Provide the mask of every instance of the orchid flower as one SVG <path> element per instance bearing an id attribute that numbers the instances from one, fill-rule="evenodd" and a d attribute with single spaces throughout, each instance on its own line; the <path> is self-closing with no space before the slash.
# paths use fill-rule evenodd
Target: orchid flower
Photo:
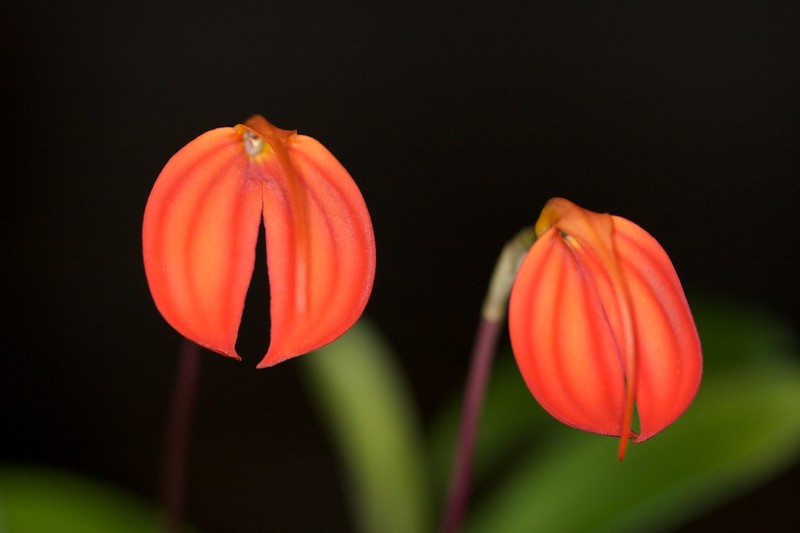
<path id="1" fill-rule="evenodd" d="M 509 327 L 513 351 L 526 384 L 539 403 L 553 416 L 569 426 L 591 432 L 620 437 L 619 458 L 623 459 L 629 439 L 645 441 L 675 421 L 690 405 L 699 387 L 702 370 L 702 356 L 698 334 L 679 279 L 666 253 L 653 237 L 637 225 L 621 217 L 587 211 L 560 197 L 548 201 L 535 226 L 536 240 L 522 262 L 512 288 L 509 306 Z M 640 429 L 634 431 L 634 408 L 638 415 Z"/>
<path id="2" fill-rule="evenodd" d="M 344 333 L 362 314 L 372 289 L 376 259 L 374 235 L 369 214 L 360 191 L 346 170 L 325 147 L 310 137 L 277 128 L 258 115 L 243 124 L 211 130 L 199 136 L 171 158 L 158 177 L 147 202 L 143 224 L 143 256 L 148 283 L 156 305 L 166 321 L 182 335 L 204 347 L 239 360 L 235 347 L 245 300 L 254 268 L 256 243 L 262 217 L 265 229 L 270 293 L 271 332 L 269 349 L 257 367 L 264 368 L 323 346 Z"/>

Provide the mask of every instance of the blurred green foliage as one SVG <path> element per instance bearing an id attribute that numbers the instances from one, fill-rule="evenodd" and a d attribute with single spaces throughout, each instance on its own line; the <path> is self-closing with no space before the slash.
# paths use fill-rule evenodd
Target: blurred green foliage
<path id="1" fill-rule="evenodd" d="M 500 352 L 488 390 L 481 422 L 475 469 L 475 491 L 466 529 L 473 532 L 580 531 L 619 532 L 669 530 L 754 487 L 796 462 L 800 456 L 800 361 L 795 333 L 766 312 L 709 300 L 694 303 L 693 308 L 704 349 L 704 379 L 693 405 L 677 422 L 647 442 L 632 447 L 622 464 L 616 458 L 617 440 L 573 430 L 551 419 L 529 394 L 507 350 Z M 434 422 L 427 448 L 411 392 L 386 341 L 369 321 L 363 320 L 336 342 L 301 360 L 312 396 L 339 449 L 344 476 L 348 482 L 353 518 L 360 532 L 416 533 L 435 530 L 451 466 L 460 398 L 455 397 Z M 0 531 L 11 533 L 45 532 L 135 532 L 159 530 L 159 517 L 154 507 L 114 488 L 69 474 L 28 467 L 0 467 Z"/>
<path id="2" fill-rule="evenodd" d="M 320 411 L 337 443 L 346 470 L 354 516 L 360 531 L 395 533 L 426 531 L 431 519 L 431 505 L 425 469 L 426 459 L 421 430 L 408 385 L 396 364 L 396 359 L 375 327 L 363 318 L 337 341 L 316 351 L 301 362 L 309 378 L 309 392 L 316 399 Z"/>
<path id="3" fill-rule="evenodd" d="M 157 532 L 163 528 L 155 506 L 113 486 L 68 473 L 33 467 L 0 467 L 0 532 L 7 533 L 128 533 Z"/>

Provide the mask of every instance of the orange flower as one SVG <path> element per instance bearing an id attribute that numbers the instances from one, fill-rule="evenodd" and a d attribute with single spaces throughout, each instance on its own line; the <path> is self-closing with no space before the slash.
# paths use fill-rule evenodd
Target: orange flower
<path id="1" fill-rule="evenodd" d="M 548 201 L 535 226 L 537 239 L 523 261 L 513 285 L 509 307 L 509 326 L 513 351 L 526 384 L 542 406 L 557 419 L 570 426 L 595 433 L 620 436 L 619 459 L 623 459 L 629 438 L 641 443 L 674 422 L 692 402 L 701 381 L 702 359 L 699 339 L 681 284 L 667 255 L 655 239 L 637 225 L 621 217 L 587 211 L 560 197 Z M 638 414 L 640 428 L 638 433 L 632 429 L 634 405 Z"/>
<path id="2" fill-rule="evenodd" d="M 263 368 L 320 347 L 344 333 L 360 317 L 371 292 L 375 269 L 375 245 L 371 219 L 359 190 L 346 170 L 320 143 L 310 137 L 274 127 L 261 116 L 254 116 L 243 125 L 214 129 L 196 138 L 171 158 L 156 181 L 146 206 L 143 224 L 143 250 L 145 269 L 152 296 L 161 314 L 178 332 L 196 343 L 227 356 L 240 359 L 234 348 L 254 265 L 256 243 L 262 214 L 265 229 L 271 301 L 271 337 L 269 350 L 257 367 Z"/>

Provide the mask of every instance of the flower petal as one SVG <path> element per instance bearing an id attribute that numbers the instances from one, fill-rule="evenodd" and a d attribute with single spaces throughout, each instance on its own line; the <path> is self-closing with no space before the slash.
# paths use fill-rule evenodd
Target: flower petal
<path id="1" fill-rule="evenodd" d="M 564 236 L 554 227 L 539 237 L 524 260 L 516 277 L 510 298 L 509 327 L 513 351 L 527 385 L 537 400 L 551 415 L 570 426 L 587 431 L 610 435 L 620 435 L 625 397 L 624 371 L 614 335 L 604 312 L 597 289 L 586 264 L 567 243 Z"/>
<path id="2" fill-rule="evenodd" d="M 616 249 L 631 296 L 632 313 L 636 331 L 637 378 L 635 395 L 641 430 L 636 442 L 648 439 L 675 421 L 691 403 L 699 387 L 702 371 L 702 358 L 700 342 L 680 281 L 666 253 L 656 240 L 640 227 L 625 219 L 614 216 Z"/>
<path id="3" fill-rule="evenodd" d="M 167 321 L 182 335 L 203 346 L 228 356 L 239 359 L 235 346 L 246 294 L 252 275 L 262 205 L 261 182 L 252 178 L 255 167 L 242 150 L 242 135 L 233 128 L 220 128 L 205 133 L 180 150 L 167 164 L 157 179 L 146 205 L 143 226 L 143 251 L 146 274 L 156 306 Z"/>
<path id="4" fill-rule="evenodd" d="M 344 168 L 329 151 L 313 138 L 279 130 L 259 117 L 247 123 L 270 144 L 274 152 L 261 160 L 260 167 L 263 177 L 263 199 L 271 298 L 271 338 L 269 350 L 257 367 L 267 367 L 318 348 L 334 340 L 347 330 L 361 315 L 370 295 L 374 278 L 376 259 L 374 235 L 369 214 L 358 187 Z"/>

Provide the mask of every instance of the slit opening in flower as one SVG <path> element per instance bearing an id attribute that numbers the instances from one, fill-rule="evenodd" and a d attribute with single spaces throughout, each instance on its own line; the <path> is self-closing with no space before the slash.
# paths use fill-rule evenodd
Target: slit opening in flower
<path id="1" fill-rule="evenodd" d="M 632 436 L 638 436 L 641 432 L 641 427 L 637 403 L 634 401 L 631 424 L 631 430 Z"/>
<path id="2" fill-rule="evenodd" d="M 262 221 L 259 226 L 259 233 L 256 243 L 256 253 L 253 274 L 247 291 L 243 313 L 239 327 L 236 345 L 236 350 L 244 362 L 255 360 L 256 363 L 261 360 L 269 345 L 271 337 L 271 328 L 270 305 L 271 300 L 266 255 L 265 229 Z"/>

